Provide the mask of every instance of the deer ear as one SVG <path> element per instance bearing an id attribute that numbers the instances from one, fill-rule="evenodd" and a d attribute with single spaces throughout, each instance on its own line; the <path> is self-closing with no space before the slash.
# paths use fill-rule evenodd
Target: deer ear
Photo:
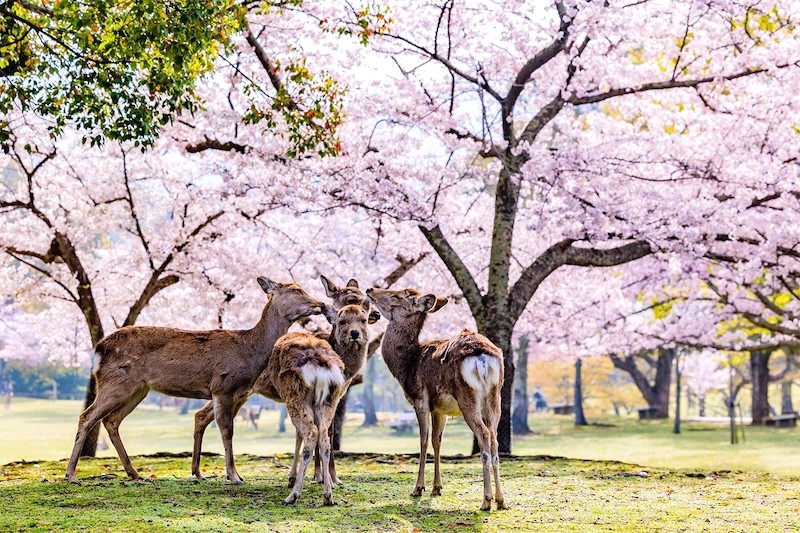
<path id="1" fill-rule="evenodd" d="M 424 312 L 429 312 L 433 308 L 436 303 L 436 296 L 432 294 L 427 294 L 415 299 L 413 302 L 414 307 L 417 311 Z"/>
<path id="2" fill-rule="evenodd" d="M 333 297 L 337 293 L 338 293 L 340 289 L 324 275 L 320 275 L 320 279 L 323 285 L 327 297 Z"/>
<path id="3" fill-rule="evenodd" d="M 337 310 L 332 306 L 328 305 L 324 305 L 323 314 L 328 322 L 332 325 L 334 324 L 337 318 L 338 314 Z"/>
<path id="4" fill-rule="evenodd" d="M 436 297 L 436 301 L 434 305 L 428 313 L 432 313 L 436 312 L 446 305 L 449 301 L 448 298 L 442 297 Z"/>
<path id="5" fill-rule="evenodd" d="M 347 281 L 346 287 L 350 287 L 359 288 L 359 286 L 357 280 L 351 278 L 348 282 Z"/>
<path id="6" fill-rule="evenodd" d="M 263 276 L 258 276 L 257 280 L 263 291 L 268 294 L 272 294 L 280 288 L 281 284 L 273 281 Z"/>

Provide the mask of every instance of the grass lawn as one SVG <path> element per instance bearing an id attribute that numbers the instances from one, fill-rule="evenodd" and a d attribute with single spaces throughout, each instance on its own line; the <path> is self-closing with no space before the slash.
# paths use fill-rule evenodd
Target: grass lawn
<path id="1" fill-rule="evenodd" d="M 584 459 L 621 461 L 652 467 L 710 470 L 734 470 L 800 476 L 800 429 L 784 428 L 745 427 L 745 442 L 730 446 L 727 426 L 723 424 L 685 424 L 682 435 L 673 435 L 671 421 L 639 421 L 632 418 L 605 417 L 589 420 L 609 424 L 576 428 L 569 416 L 531 414 L 530 422 L 535 434 L 515 438 L 512 449 L 516 455 L 549 455 Z M 51 401 L 16 397 L 10 411 L 0 410 L 0 464 L 22 460 L 55 460 L 69 457 L 82 404 L 77 401 Z M 129 453 L 135 455 L 169 452 L 177 453 L 191 451 L 193 419 L 191 415 L 180 416 L 173 408 L 162 410 L 140 405 L 122 424 L 121 433 Z M 418 437 L 414 434 L 401 435 L 383 426 L 364 428 L 359 426 L 364 416 L 355 412 L 348 419 L 343 439 L 343 450 L 353 452 L 412 453 L 418 451 Z M 234 445 L 236 454 L 272 455 L 294 450 L 294 434 L 290 424 L 287 433 L 277 433 L 278 411 L 263 411 L 259 420 L 259 430 L 255 431 L 237 418 Z M 446 429 L 442 452 L 447 455 L 468 454 L 471 450 L 471 434 L 461 419 L 453 419 Z M 204 443 L 204 451 L 222 453 L 221 439 L 216 427 L 208 427 Z M 112 447 L 99 452 L 100 457 L 117 457 Z M 384 420 L 395 416 L 389 413 L 381 415 Z"/>
<path id="2" fill-rule="evenodd" d="M 504 459 L 502 471 L 509 511 L 478 512 L 482 491 L 478 458 L 450 458 L 443 467 L 444 496 L 411 498 L 417 461 L 407 453 L 416 451 L 417 436 L 398 436 L 384 427 L 359 428 L 361 414 L 354 414 L 346 427 L 345 448 L 350 452 L 380 452 L 347 454 L 337 462 L 344 485 L 334 489 L 335 507 L 321 508 L 321 487 L 309 479 L 297 505 L 289 507 L 280 504 L 290 489 L 285 486 L 294 434 L 277 434 L 277 412 L 262 413 L 258 432 L 238 420 L 235 441 L 237 467 L 248 483 L 238 488 L 224 481 L 224 462 L 220 456 L 205 456 L 202 464 L 209 481 L 197 482 L 189 477 L 192 418 L 168 410 L 138 409 L 125 422 L 121 431 L 136 466 L 148 482 L 128 482 L 113 449 L 79 463 L 80 487 L 63 482 L 65 463 L 73 439 L 80 403 L 15 398 L 11 411 L 0 411 L 0 463 L 10 463 L 0 468 L 0 530 L 258 531 L 439 531 L 443 530 L 478 531 L 532 530 L 539 531 L 784 531 L 800 529 L 800 456 L 796 429 L 747 428 L 746 443 L 731 447 L 724 426 L 686 425 L 684 435 L 672 435 L 670 423 L 607 419 L 617 425 L 575 428 L 568 417 L 537 415 L 530 417 L 536 434 L 516 439 L 514 453 L 528 455 Z M 454 423 L 445 431 L 444 452 L 449 455 L 468 452 L 471 440 L 464 423 Z M 218 431 L 208 428 L 206 451 L 221 452 Z M 178 452 L 175 456 L 149 455 L 158 452 Z M 591 460 L 545 457 L 541 455 L 578 457 Z M 432 481 L 432 465 L 428 465 L 428 489 Z"/>

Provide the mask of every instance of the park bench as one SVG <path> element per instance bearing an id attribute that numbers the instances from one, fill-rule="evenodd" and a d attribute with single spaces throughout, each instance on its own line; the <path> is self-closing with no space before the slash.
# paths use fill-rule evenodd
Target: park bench
<path id="1" fill-rule="evenodd" d="M 781 427 L 797 427 L 797 413 L 788 413 L 779 415 L 771 416 L 765 419 L 764 423 L 766 426 Z"/>
<path id="2" fill-rule="evenodd" d="M 410 433 L 419 425 L 415 413 L 402 413 L 395 418 L 387 422 L 385 426 L 394 430 L 398 433 Z"/>
<path id="3" fill-rule="evenodd" d="M 574 408 L 573 404 L 555 404 L 551 406 L 554 414 L 561 415 L 570 415 L 574 413 Z"/>
<path id="4" fill-rule="evenodd" d="M 646 420 L 653 419 L 657 418 L 658 411 L 656 408 L 649 407 L 637 408 L 638 414 L 638 418 L 641 420 Z"/>

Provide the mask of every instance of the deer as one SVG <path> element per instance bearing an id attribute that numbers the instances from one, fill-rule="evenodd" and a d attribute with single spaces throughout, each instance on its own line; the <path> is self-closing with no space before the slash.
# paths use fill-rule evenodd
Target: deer
<path id="1" fill-rule="evenodd" d="M 360 305 L 368 300 L 355 279 L 351 279 L 342 287 L 336 285 L 325 276 L 321 274 L 320 278 L 326 293 L 334 310 L 338 310 L 347 305 Z M 197 411 L 194 418 L 194 427 L 192 465 L 192 474 L 199 480 L 204 480 L 200 467 L 203 436 L 207 427 L 214 419 L 214 406 L 212 402 L 208 402 L 204 407 Z M 253 385 L 252 394 L 259 394 L 277 402 L 284 402 L 273 386 L 269 372 L 265 369 Z M 318 452 L 315 456 L 315 481 L 323 481 L 319 463 L 320 457 Z M 333 343 L 335 329 L 330 332 L 321 332 L 314 334 L 323 339 Z M 373 323 L 380 319 L 380 315 L 377 311 L 371 310 L 368 316 L 369 323 Z M 296 429 L 296 445 L 295 454 L 297 455 L 302 441 L 300 432 Z M 331 473 L 336 484 L 341 483 L 335 472 L 335 464 L 331 457 Z M 274 345 L 265 345 L 267 360 L 271 357 Z M 235 406 L 236 413 L 248 397 L 243 397 L 239 405 Z M 335 313 L 326 313 L 326 319 L 330 322 Z M 290 473 L 289 486 L 293 486 L 295 481 L 294 477 Z M 296 472 L 296 464 L 292 471 Z M 348 375 L 348 379 L 353 377 Z"/>
<path id="2" fill-rule="evenodd" d="M 498 509 L 507 509 L 500 481 L 497 427 L 500 418 L 501 388 L 504 377 L 503 352 L 484 336 L 465 329 L 453 338 L 419 343 L 419 335 L 428 315 L 436 312 L 448 303 L 447 299 L 431 294 L 422 294 L 415 289 L 393 290 L 370 288 L 365 292 L 379 310 L 389 321 L 382 343 L 382 354 L 391 373 L 400 383 L 407 399 L 414 409 L 419 424 L 420 440 L 419 470 L 412 496 L 420 497 L 425 489 L 425 467 L 429 434 L 431 428 L 434 454 L 434 481 L 431 496 L 441 496 L 442 484 L 440 466 L 440 452 L 442 438 L 448 416 L 461 416 L 475 435 L 481 451 L 484 493 L 481 510 L 490 511 L 492 499 L 490 469 L 494 475 L 495 491 L 494 498 Z"/>
<path id="3" fill-rule="evenodd" d="M 80 414 L 75 442 L 66 472 L 68 482 L 78 483 L 75 471 L 84 442 L 90 430 L 102 420 L 128 476 L 135 481 L 141 478 L 131 463 L 120 437 L 118 427 L 152 389 L 171 396 L 212 399 L 213 412 L 221 433 L 225 452 L 226 472 L 231 484 L 242 484 L 243 480 L 235 468 L 232 445 L 233 420 L 243 400 L 268 364 L 267 356 L 277 339 L 286 333 L 293 322 L 301 318 L 324 312 L 324 304 L 311 297 L 296 283 L 280 283 L 258 276 L 257 281 L 268 298 L 258 323 L 250 330 L 190 331 L 164 327 L 137 326 L 123 327 L 102 339 L 95 348 L 99 360 L 94 375 L 97 389 L 95 401 Z"/>
<path id="4" fill-rule="evenodd" d="M 325 315 L 333 326 L 330 343 L 313 334 L 304 332 L 289 333 L 277 340 L 265 372 L 269 379 L 262 378 L 261 390 L 269 397 L 279 397 L 285 402 L 297 435 L 294 459 L 290 472 L 290 484 L 292 490 L 283 503 L 292 504 L 296 502 L 302 490 L 306 470 L 316 449 L 320 457 L 324 505 L 333 505 L 332 486 L 336 471 L 331 469 L 331 443 L 329 431 L 339 402 L 355 376 L 359 374 L 366 363 L 368 340 L 367 322 L 370 304 L 367 300 L 359 305 L 347 305 L 336 311 L 329 307 Z"/>

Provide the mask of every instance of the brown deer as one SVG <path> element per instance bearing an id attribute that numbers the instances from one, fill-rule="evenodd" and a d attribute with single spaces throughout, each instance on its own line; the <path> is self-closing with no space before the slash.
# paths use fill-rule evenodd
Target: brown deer
<path id="1" fill-rule="evenodd" d="M 267 382 L 263 380 L 262 389 L 270 397 L 278 396 L 284 400 L 298 436 L 293 464 L 290 473 L 291 493 L 283 502 L 290 505 L 297 500 L 301 492 L 307 467 L 316 449 L 321 459 L 324 505 L 333 505 L 331 494 L 335 470 L 331 471 L 331 445 L 329 431 L 339 400 L 350 385 L 352 378 L 360 372 L 366 362 L 367 352 L 367 325 L 370 302 L 364 302 L 360 305 L 348 305 L 336 312 L 329 308 L 326 315 L 333 326 L 332 339 L 336 349 L 331 344 L 310 333 L 289 333 L 277 341 L 266 370 L 273 390 L 267 390 Z"/>
<path id="2" fill-rule="evenodd" d="M 323 275 L 320 278 L 324 287 L 326 294 L 331 300 L 334 310 L 338 310 L 347 305 L 359 305 L 368 301 L 363 292 L 359 289 L 358 282 L 354 279 L 350 279 L 344 287 L 339 287 Z M 204 433 L 207 427 L 215 418 L 213 402 L 209 402 L 195 414 L 194 421 L 193 451 L 192 458 L 192 474 L 199 480 L 205 479 L 200 468 L 200 463 Z M 253 385 L 252 394 L 259 394 L 275 401 L 283 402 L 272 384 L 272 379 L 266 369 Z M 322 481 L 322 476 L 319 470 L 319 456 L 318 453 L 315 457 L 315 480 Z M 316 334 L 321 339 L 332 341 L 334 332 L 320 332 Z M 380 319 L 380 314 L 374 310 L 369 313 L 369 323 L 373 323 Z M 264 346 L 267 360 L 271 356 L 274 342 Z M 336 483 L 340 482 L 335 472 L 335 465 L 331 459 L 331 471 Z M 237 412 L 248 397 L 243 397 L 233 412 Z M 296 452 L 299 451 L 301 435 L 297 432 Z M 290 486 L 294 485 L 294 479 L 290 476 Z M 326 313 L 326 318 L 330 321 L 330 313 Z"/>
<path id="3" fill-rule="evenodd" d="M 257 282 L 270 297 L 257 324 L 250 330 L 187 331 L 173 328 L 132 326 L 122 328 L 102 339 L 95 348 L 99 359 L 95 374 L 97 393 L 94 402 L 80 415 L 78 432 L 65 476 L 70 482 L 77 483 L 75 471 L 83 443 L 90 429 L 102 420 L 128 475 L 134 480 L 140 479 L 125 450 L 118 431 L 119 424 L 142 400 L 151 389 L 172 396 L 195 398 L 210 398 L 215 406 L 213 411 L 223 439 L 228 479 L 235 484 L 242 484 L 242 479 L 235 468 L 232 449 L 233 419 L 255 381 L 267 365 L 267 356 L 277 339 L 286 333 L 293 322 L 302 317 L 323 312 L 326 306 L 308 295 L 296 283 L 279 283 L 260 276 Z"/>
<path id="4" fill-rule="evenodd" d="M 491 468 L 494 476 L 497 509 L 506 509 L 500 479 L 497 428 L 500 416 L 500 391 L 504 376 L 503 355 L 501 350 L 482 335 L 465 330 L 452 339 L 431 341 L 420 344 L 419 334 L 429 313 L 436 312 L 447 303 L 447 299 L 409 289 L 395 291 L 371 288 L 366 290 L 367 295 L 389 321 L 383 340 L 382 354 L 390 371 L 400 383 L 417 416 L 420 434 L 420 452 L 418 478 L 411 496 L 420 496 L 425 489 L 424 474 L 430 427 L 434 452 L 434 479 L 432 495 L 441 495 L 440 448 L 447 417 L 461 415 L 476 437 L 481 450 L 483 470 L 484 495 L 481 510 L 491 510 Z"/>

